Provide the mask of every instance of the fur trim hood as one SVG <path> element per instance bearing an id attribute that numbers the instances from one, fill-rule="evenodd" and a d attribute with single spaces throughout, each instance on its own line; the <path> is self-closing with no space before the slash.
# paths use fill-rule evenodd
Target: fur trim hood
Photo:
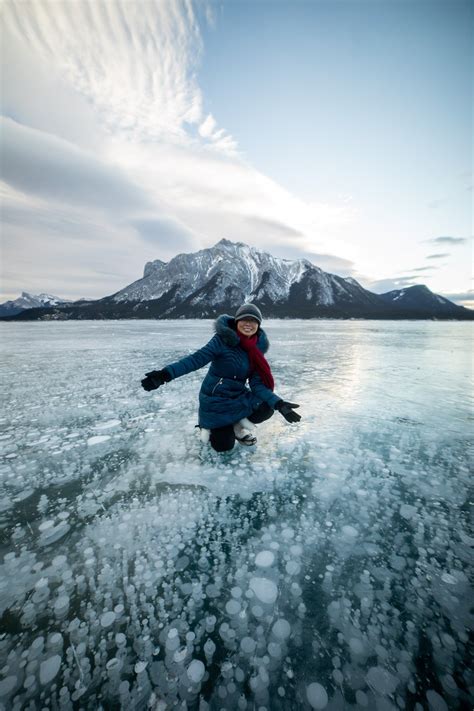
<path id="1" fill-rule="evenodd" d="M 226 314 L 221 314 L 216 320 L 214 324 L 214 329 L 216 333 L 228 346 L 235 347 L 239 344 L 240 340 L 235 328 L 235 321 L 233 317 Z M 269 342 L 265 332 L 261 327 L 259 327 L 257 344 L 262 353 L 266 353 L 269 348 Z"/>

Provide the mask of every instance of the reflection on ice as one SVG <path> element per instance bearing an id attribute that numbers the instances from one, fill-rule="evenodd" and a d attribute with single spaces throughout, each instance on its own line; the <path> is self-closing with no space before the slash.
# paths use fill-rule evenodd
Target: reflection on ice
<path id="1" fill-rule="evenodd" d="M 4 708 L 231 709 L 425 710 L 462 709 L 472 705 L 474 679 L 467 646 L 473 623 L 470 577 L 474 540 L 467 526 L 469 481 L 465 392 L 462 330 L 470 324 L 382 324 L 374 335 L 373 325 L 319 323 L 306 332 L 299 356 L 287 349 L 295 324 L 275 323 L 272 353 L 275 375 L 300 377 L 303 422 L 297 429 L 275 420 L 258 428 L 259 447 L 218 455 L 202 444 L 194 430 L 198 376 L 175 382 L 156 397 L 142 395 L 136 383 L 150 364 L 166 362 L 179 353 L 159 350 L 144 323 L 105 324 L 116 335 L 100 341 L 91 324 L 9 324 L 18 343 L 19 375 L 10 370 L 9 414 L 1 423 L 0 443 L 4 450 L 0 519 L 5 542 L 0 574 L 0 701 Z M 393 381 L 400 372 L 406 380 L 418 342 L 422 350 L 431 337 L 437 346 L 430 350 L 432 378 L 423 380 L 417 372 L 400 392 Z M 177 333 L 176 350 L 197 346 L 205 339 L 207 323 L 162 324 L 168 335 Z M 443 376 L 457 394 L 452 410 L 439 413 L 432 406 Z M 440 326 L 453 329 L 444 346 L 438 340 Z M 33 374 L 26 397 L 21 367 Z M 351 394 L 353 401 L 335 403 L 335 393 Z M 403 348 L 412 327 L 409 355 Z M 404 394 L 411 412 L 403 414 Z M 64 334 L 75 334 L 74 348 Z M 450 366 L 444 365 L 449 342 Z"/>

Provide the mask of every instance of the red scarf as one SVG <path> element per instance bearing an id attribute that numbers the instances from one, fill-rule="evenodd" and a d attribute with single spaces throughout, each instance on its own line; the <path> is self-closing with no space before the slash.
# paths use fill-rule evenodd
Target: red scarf
<path id="1" fill-rule="evenodd" d="M 260 377 L 264 385 L 271 390 L 274 391 L 274 381 L 270 367 L 268 362 L 261 351 L 257 348 L 257 342 L 258 338 L 257 334 L 248 337 L 237 331 L 240 341 L 240 345 L 246 352 L 249 357 L 251 372 L 256 372 Z"/>

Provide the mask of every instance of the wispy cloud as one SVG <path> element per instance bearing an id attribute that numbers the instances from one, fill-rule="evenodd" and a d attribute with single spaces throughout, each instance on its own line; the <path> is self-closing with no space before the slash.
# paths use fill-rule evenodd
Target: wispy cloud
<path id="1" fill-rule="evenodd" d="M 447 236 L 442 236 L 435 238 L 424 241 L 435 244 L 448 244 L 450 245 L 463 244 L 467 242 L 466 238 Z"/>
<path id="2" fill-rule="evenodd" d="M 215 148 L 235 153 L 236 143 L 216 123 L 212 117 L 203 115 L 203 97 L 197 81 L 196 70 L 202 51 L 202 39 L 192 2 L 175 3 L 152 0 L 145 2 L 97 2 L 93 0 L 84 0 L 76 3 L 56 3 L 40 2 L 24 3 L 4 2 L 4 21 L 6 29 L 25 41 L 37 53 L 59 69 L 76 90 L 93 102 L 106 129 L 113 134 L 122 133 L 132 140 L 162 140 L 184 146 L 194 141 L 187 126 L 199 126 L 201 138 L 208 139 Z M 212 19 L 211 9 L 204 15 Z"/>
<path id="3" fill-rule="evenodd" d="M 439 259 L 447 257 L 451 256 L 450 255 L 449 253 L 437 253 L 439 254 L 435 254 L 427 255 L 426 259 Z"/>
<path id="4" fill-rule="evenodd" d="M 377 280 L 365 283 L 366 288 L 374 292 L 379 294 L 412 286 L 417 284 L 414 277 L 404 276 L 399 277 Z"/>
<path id="5" fill-rule="evenodd" d="M 186 226 L 174 218 L 170 217 L 131 220 L 131 225 L 135 228 L 142 239 L 152 245 L 155 249 L 159 250 L 162 256 L 174 256 L 178 250 L 192 249 L 196 242 L 198 235 Z"/>

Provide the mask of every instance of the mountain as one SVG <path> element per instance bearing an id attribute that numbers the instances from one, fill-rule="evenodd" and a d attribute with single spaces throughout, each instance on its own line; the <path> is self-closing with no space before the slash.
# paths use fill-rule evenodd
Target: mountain
<path id="1" fill-rule="evenodd" d="M 210 317 L 220 309 L 235 310 L 243 301 L 251 300 L 259 304 L 268 312 L 285 316 L 302 315 L 313 315 L 316 306 L 322 309 L 357 308 L 360 304 L 367 308 L 384 308 L 377 296 L 363 289 L 357 282 L 326 273 L 307 260 L 289 260 L 276 258 L 269 254 L 239 242 L 235 243 L 223 239 L 213 247 L 190 254 L 179 254 L 168 263 L 157 260 L 146 264 L 143 277 L 110 297 L 117 304 L 128 302 L 146 302 L 155 315 L 158 306 L 159 315 L 166 318 L 181 317 Z"/>
<path id="2" fill-rule="evenodd" d="M 43 293 L 36 295 L 26 292 L 22 292 L 21 296 L 14 300 L 10 300 L 0 304 L 0 316 L 13 316 L 29 309 L 41 307 L 46 307 L 48 308 L 62 304 L 71 303 L 70 301 L 51 295 Z"/>
<path id="3" fill-rule="evenodd" d="M 233 313 L 244 301 L 252 301 L 263 309 L 265 317 L 294 318 L 454 318 L 465 319 L 474 318 L 474 313 L 432 293 L 424 286 L 378 295 L 366 290 L 354 278 L 345 278 L 325 272 L 305 259 L 293 260 L 281 259 L 240 242 L 236 243 L 223 239 L 214 246 L 191 254 L 179 254 L 168 262 L 157 260 L 145 264 L 143 277 L 110 296 L 94 301 L 83 301 L 51 308 L 37 308 L 18 314 L 17 319 L 25 320 L 152 318 L 168 319 L 183 318 L 212 318 L 223 312 Z"/>
<path id="4" fill-rule="evenodd" d="M 438 316 L 451 317 L 455 318 L 459 311 L 460 307 L 447 299 L 430 291 L 425 285 L 417 285 L 399 290 L 395 290 L 379 295 L 389 305 L 409 311 L 431 311 Z"/>

